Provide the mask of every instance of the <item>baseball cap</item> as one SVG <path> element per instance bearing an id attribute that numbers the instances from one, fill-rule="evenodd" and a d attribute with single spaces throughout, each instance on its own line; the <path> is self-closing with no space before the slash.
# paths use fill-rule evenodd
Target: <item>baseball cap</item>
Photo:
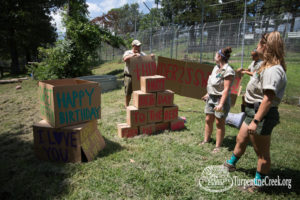
<path id="1" fill-rule="evenodd" d="M 131 44 L 133 46 L 140 46 L 142 43 L 138 40 L 133 40 Z"/>

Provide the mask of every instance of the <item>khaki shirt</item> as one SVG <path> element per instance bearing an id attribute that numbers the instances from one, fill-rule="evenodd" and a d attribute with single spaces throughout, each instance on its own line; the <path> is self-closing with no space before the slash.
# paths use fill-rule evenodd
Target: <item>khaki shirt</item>
<path id="1" fill-rule="evenodd" d="M 128 74 L 129 76 L 129 62 L 125 62 L 124 73 L 124 74 Z M 134 54 L 133 50 L 127 50 L 123 55 L 123 59 L 127 56 L 133 54 Z M 143 56 L 147 55 L 143 52 L 140 52 L 141 57 L 142 56 Z"/>
<path id="2" fill-rule="evenodd" d="M 209 77 L 207 87 L 207 93 L 210 95 L 222 95 L 224 88 L 224 79 L 229 76 L 235 76 L 235 72 L 230 65 L 226 64 L 225 64 L 221 70 L 218 65 L 215 66 L 210 76 Z M 231 84 L 234 82 L 232 80 L 232 82 Z M 231 87 L 231 85 L 229 86 Z M 230 96 L 229 94 L 228 96 Z"/>
<path id="3" fill-rule="evenodd" d="M 284 95 L 284 93 L 286 86 L 287 81 L 286 74 L 282 66 L 280 65 L 276 65 L 266 69 L 259 74 L 255 72 L 247 85 L 245 97 L 245 101 L 248 103 L 252 104 L 256 102 L 261 102 L 263 98 L 263 91 L 266 90 L 270 90 L 274 91 L 275 95 L 275 97 L 271 105 L 273 107 L 277 107 L 280 103 Z"/>
<path id="4" fill-rule="evenodd" d="M 250 72 L 254 72 L 258 70 L 260 67 L 262 63 L 262 61 L 260 60 L 258 61 L 251 61 L 253 62 L 249 65 L 248 70 L 250 70 Z"/>

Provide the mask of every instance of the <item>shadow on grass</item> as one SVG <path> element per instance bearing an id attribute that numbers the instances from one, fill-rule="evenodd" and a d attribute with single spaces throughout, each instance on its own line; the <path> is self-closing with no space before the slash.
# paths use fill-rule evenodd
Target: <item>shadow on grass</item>
<path id="1" fill-rule="evenodd" d="M 122 69 L 118 69 L 114 70 L 108 73 L 105 74 L 107 75 L 117 75 L 122 74 L 123 75 L 124 70 Z"/>
<path id="2" fill-rule="evenodd" d="M 289 167 L 273 168 L 271 166 L 271 170 L 268 176 L 270 181 L 271 180 L 279 180 L 280 178 L 281 183 L 285 182 L 286 184 L 287 185 L 277 186 L 266 186 L 263 190 L 262 192 L 268 194 L 273 194 L 277 195 L 281 194 L 282 195 L 294 193 L 298 195 L 300 194 L 300 171 L 298 170 L 287 168 Z M 256 168 L 248 169 L 241 168 L 237 168 L 237 171 L 241 171 L 250 176 L 254 176 L 256 172 Z"/>
<path id="3" fill-rule="evenodd" d="M 106 144 L 105 148 L 101 151 L 99 152 L 98 157 L 104 157 L 109 156 L 109 155 L 123 150 L 124 149 L 120 144 L 110 140 L 104 137 L 105 142 Z"/>
<path id="4" fill-rule="evenodd" d="M 0 159 L 0 199 L 4 200 L 5 199 L 53 199 L 57 198 L 67 191 L 68 191 L 68 185 L 66 181 L 72 174 L 72 169 L 69 164 L 45 162 L 37 159 L 34 154 L 32 141 L 22 139 L 19 132 L 12 132 L 8 133 L 0 133 L 0 152 L 1 150 Z M 22 136 L 25 136 L 23 132 Z"/>
<path id="5" fill-rule="evenodd" d="M 203 113 L 203 111 L 201 110 L 197 111 L 193 110 L 185 110 L 179 109 L 180 112 L 191 113 Z"/>

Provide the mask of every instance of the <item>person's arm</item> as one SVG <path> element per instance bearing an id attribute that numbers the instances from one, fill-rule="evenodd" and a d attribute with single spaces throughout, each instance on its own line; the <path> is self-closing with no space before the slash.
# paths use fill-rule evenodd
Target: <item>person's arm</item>
<path id="1" fill-rule="evenodd" d="M 140 54 L 138 53 L 132 53 L 134 54 L 130 54 L 124 57 L 123 60 L 125 62 L 129 61 L 130 59 L 130 58 L 138 56 L 140 56 Z"/>
<path id="2" fill-rule="evenodd" d="M 248 127 L 248 133 L 255 133 L 255 132 L 257 128 L 257 124 L 253 121 L 256 120 L 257 120 L 259 123 L 268 112 L 271 107 L 273 99 L 274 99 L 275 95 L 274 91 L 272 90 L 265 90 L 264 92 L 264 96 L 262 101 L 256 114 L 255 115 L 253 120 Z"/>
<path id="3" fill-rule="evenodd" d="M 209 96 L 207 92 L 201 99 L 201 100 L 206 101 L 207 101 L 207 100 Z"/>
<path id="4" fill-rule="evenodd" d="M 227 98 L 229 94 L 230 86 L 233 80 L 233 75 L 232 75 L 225 77 L 224 84 L 224 89 L 220 100 L 219 105 L 214 108 L 215 111 L 221 111 Z"/>
<path id="5" fill-rule="evenodd" d="M 240 73 L 245 74 L 247 74 L 251 76 L 253 76 L 254 73 L 252 71 L 251 73 L 249 69 L 247 70 L 245 70 Z"/>

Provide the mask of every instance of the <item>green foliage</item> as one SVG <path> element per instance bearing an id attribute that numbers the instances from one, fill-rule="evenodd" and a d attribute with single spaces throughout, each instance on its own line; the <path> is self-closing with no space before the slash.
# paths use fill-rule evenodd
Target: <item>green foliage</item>
<path id="1" fill-rule="evenodd" d="M 57 78 L 71 78 L 91 74 L 91 67 L 92 58 L 97 48 L 100 46 L 101 42 L 105 42 L 114 47 L 119 47 L 126 44 L 121 38 L 114 36 L 109 32 L 107 30 L 101 29 L 95 24 L 89 22 L 86 16 L 87 12 L 85 3 L 81 1 L 72 1 L 69 6 L 68 10 L 69 14 L 64 14 L 64 19 L 63 21 L 66 28 L 66 36 L 64 40 L 56 42 L 55 47 L 45 48 L 40 48 L 39 50 L 42 61 L 34 71 L 34 75 L 37 79 L 41 80 Z"/>

